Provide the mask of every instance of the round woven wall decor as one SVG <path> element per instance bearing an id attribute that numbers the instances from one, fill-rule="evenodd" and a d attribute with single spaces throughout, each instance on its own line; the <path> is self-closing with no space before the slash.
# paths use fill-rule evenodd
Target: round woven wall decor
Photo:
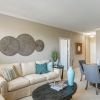
<path id="1" fill-rule="evenodd" d="M 18 52 L 19 48 L 19 44 L 17 40 L 18 39 L 13 38 L 15 37 L 8 36 L 3 38 L 0 40 L 0 51 L 4 54 L 8 56 L 12 56 L 16 54 Z"/>
<path id="2" fill-rule="evenodd" d="M 35 42 L 32 36 L 31 36 L 27 34 L 22 34 L 20 35 L 19 35 L 17 39 L 19 42 L 19 52 L 18 53 L 23 56 L 28 56 L 33 53 L 33 52 L 35 49 Z"/>
<path id="3" fill-rule="evenodd" d="M 36 51 L 39 52 L 43 50 L 44 48 L 44 42 L 41 40 L 36 40 Z"/>

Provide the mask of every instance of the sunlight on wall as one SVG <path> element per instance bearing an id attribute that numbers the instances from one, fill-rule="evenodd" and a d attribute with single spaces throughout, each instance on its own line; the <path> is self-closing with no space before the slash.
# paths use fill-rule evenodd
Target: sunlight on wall
<path id="1" fill-rule="evenodd" d="M 90 63 L 96 63 L 96 32 L 89 32 L 87 33 L 82 33 L 87 37 L 88 37 L 90 44 L 89 42 L 90 46 L 90 52 L 89 50 L 90 56 Z"/>

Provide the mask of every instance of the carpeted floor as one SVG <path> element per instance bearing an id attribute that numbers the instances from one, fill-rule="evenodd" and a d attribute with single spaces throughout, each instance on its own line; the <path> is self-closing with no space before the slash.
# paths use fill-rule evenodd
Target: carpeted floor
<path id="1" fill-rule="evenodd" d="M 87 90 L 84 89 L 86 84 L 86 82 L 83 78 L 83 81 L 80 82 L 80 73 L 79 68 L 76 68 L 75 70 L 76 76 L 75 80 L 78 86 L 78 88 L 76 93 L 73 97 L 72 100 L 100 100 L 100 89 L 99 91 L 99 95 L 96 95 L 95 88 L 91 86 L 89 86 Z M 33 100 L 31 96 L 27 97 L 19 100 Z"/>

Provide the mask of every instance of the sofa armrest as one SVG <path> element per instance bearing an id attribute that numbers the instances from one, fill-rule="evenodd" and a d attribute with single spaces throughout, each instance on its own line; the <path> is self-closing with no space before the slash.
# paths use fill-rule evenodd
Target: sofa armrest
<path id="1" fill-rule="evenodd" d="M 5 100 L 5 99 L 0 93 L 0 100 Z"/>
<path id="2" fill-rule="evenodd" d="M 54 68 L 54 72 L 60 75 L 61 70 L 57 68 Z"/>
<path id="3" fill-rule="evenodd" d="M 4 96 L 7 92 L 7 82 L 4 78 L 0 76 L 0 91 L 1 95 L 3 95 Z"/>

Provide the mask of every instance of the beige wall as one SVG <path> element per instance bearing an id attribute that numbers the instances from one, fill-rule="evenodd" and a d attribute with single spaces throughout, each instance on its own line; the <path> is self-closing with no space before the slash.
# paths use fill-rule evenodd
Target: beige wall
<path id="1" fill-rule="evenodd" d="M 90 37 L 89 36 L 85 36 L 85 57 L 86 63 L 88 63 L 89 65 L 90 61 Z"/>
<path id="2" fill-rule="evenodd" d="M 96 58 L 100 60 L 100 30 L 99 30 L 97 31 L 96 32 Z"/>
<path id="3" fill-rule="evenodd" d="M 84 58 L 85 58 L 84 47 L 84 36 L 78 33 L 76 33 L 68 31 L 63 30 L 56 28 L 50 27 L 45 25 L 34 23 L 32 22 L 19 19 L 17 19 L 15 18 L 2 15 L 0 15 L 0 39 L 6 36 L 11 36 L 16 37 L 21 34 L 24 33 L 25 33 L 29 34 L 33 36 L 35 40 L 40 39 L 44 41 L 45 45 L 45 47 L 43 51 L 41 52 L 40 53 L 35 51 L 32 55 L 28 56 L 22 56 L 18 54 L 17 54 L 13 56 L 6 56 L 0 52 L 0 63 L 7 63 L 29 61 L 41 60 L 46 59 L 50 59 L 51 55 L 51 53 L 54 49 L 55 50 L 59 51 L 59 39 L 60 37 L 69 38 L 71 39 L 71 56 L 74 60 L 74 66 L 78 66 L 78 60 Z M 83 44 L 83 54 L 81 55 L 76 55 L 75 52 L 75 43 L 77 42 L 82 42 Z"/>
<path id="4" fill-rule="evenodd" d="M 92 39 L 90 36 L 90 63 L 96 63 L 96 37 L 92 37 Z"/>

